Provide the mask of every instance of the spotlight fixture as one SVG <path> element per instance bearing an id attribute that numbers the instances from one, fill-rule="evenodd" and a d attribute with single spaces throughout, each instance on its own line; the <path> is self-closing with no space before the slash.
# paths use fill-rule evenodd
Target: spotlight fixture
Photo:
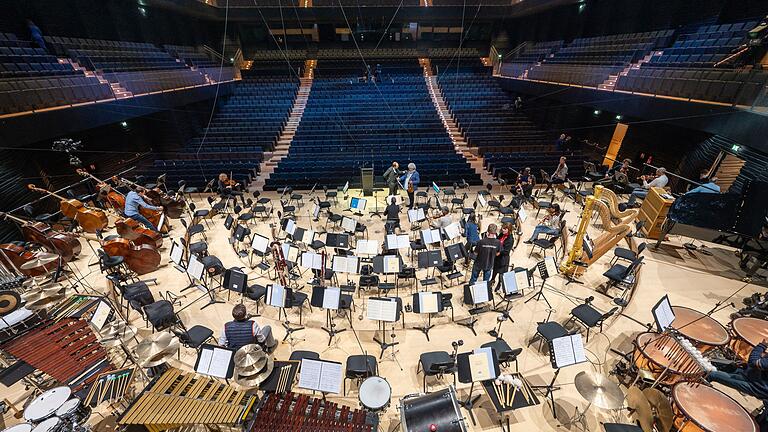
<path id="1" fill-rule="evenodd" d="M 123 128 L 127 128 L 128 127 L 128 123 L 126 121 L 122 121 L 120 124 Z"/>
<path id="2" fill-rule="evenodd" d="M 619 121 L 623 119 L 623 116 L 621 114 L 617 114 L 615 117 L 616 120 Z"/>
<path id="3" fill-rule="evenodd" d="M 594 110 L 593 113 L 595 116 L 599 116 L 601 113 L 601 111 L 599 110 Z"/>

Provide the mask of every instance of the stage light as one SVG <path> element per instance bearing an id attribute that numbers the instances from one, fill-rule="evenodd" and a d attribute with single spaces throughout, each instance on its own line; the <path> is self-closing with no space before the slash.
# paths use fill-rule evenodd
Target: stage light
<path id="1" fill-rule="evenodd" d="M 123 128 L 127 128 L 128 127 L 128 123 L 126 121 L 122 121 L 120 124 Z"/>
<path id="2" fill-rule="evenodd" d="M 733 146 L 732 144 L 731 150 L 735 152 L 739 152 L 741 147 L 739 146 L 741 145 L 734 144 Z"/>
<path id="3" fill-rule="evenodd" d="M 599 110 L 594 110 L 593 113 L 595 116 L 599 116 L 601 113 L 601 111 Z"/>
<path id="4" fill-rule="evenodd" d="M 617 114 L 615 117 L 616 120 L 619 121 L 623 119 L 623 116 L 621 114 Z"/>
<path id="5" fill-rule="evenodd" d="M 578 5 L 578 12 L 581 13 L 585 10 L 586 6 L 586 2 L 585 0 L 581 0 Z"/>
<path id="6" fill-rule="evenodd" d="M 141 16 L 146 17 L 147 15 L 147 11 L 146 9 L 142 7 L 138 7 L 138 10 Z"/>

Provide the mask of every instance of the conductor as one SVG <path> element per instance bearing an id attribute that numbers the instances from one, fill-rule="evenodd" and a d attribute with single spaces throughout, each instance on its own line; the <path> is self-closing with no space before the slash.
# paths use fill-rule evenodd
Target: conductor
<path id="1" fill-rule="evenodd" d="M 387 184 L 389 191 L 389 196 L 397 195 L 398 189 L 398 180 L 399 174 L 398 170 L 399 166 L 398 162 L 393 161 L 391 166 L 385 171 L 383 175 L 384 179 Z"/>

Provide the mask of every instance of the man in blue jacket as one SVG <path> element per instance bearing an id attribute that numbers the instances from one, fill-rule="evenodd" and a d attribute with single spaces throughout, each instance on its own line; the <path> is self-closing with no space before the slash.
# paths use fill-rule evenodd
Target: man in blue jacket
<path id="1" fill-rule="evenodd" d="M 416 171 L 416 165 L 413 163 L 408 163 L 408 171 L 403 175 L 400 178 L 401 185 L 406 189 L 409 199 L 409 209 L 413 209 L 415 201 L 414 198 L 414 194 L 418 187 L 420 181 L 420 177 L 418 171 Z"/>
<path id="2" fill-rule="evenodd" d="M 765 351 L 768 346 L 768 340 L 765 339 L 751 351 L 746 367 L 738 369 L 737 371 L 732 373 L 720 371 L 711 372 L 706 379 L 711 382 L 717 382 L 728 387 L 735 389 L 744 394 L 749 395 L 762 400 L 768 400 L 768 352 Z"/>

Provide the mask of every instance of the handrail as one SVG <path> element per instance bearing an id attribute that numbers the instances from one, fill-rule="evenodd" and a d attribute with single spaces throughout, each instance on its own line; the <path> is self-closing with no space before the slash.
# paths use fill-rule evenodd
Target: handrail
<path id="1" fill-rule="evenodd" d="M 524 49 L 530 41 L 524 41 L 512 50 L 505 53 L 502 60 L 505 60 L 512 55 L 514 55 L 518 53 Z"/>
<path id="2" fill-rule="evenodd" d="M 205 44 L 201 46 L 204 51 L 209 54 L 220 60 L 224 60 L 224 56 L 214 49 L 209 46 Z"/>
<path id="3" fill-rule="evenodd" d="M 238 48 L 234 55 L 233 59 L 234 59 L 233 65 L 235 73 L 235 79 L 241 79 L 241 70 L 244 66 L 245 62 L 243 55 L 242 49 Z"/>

